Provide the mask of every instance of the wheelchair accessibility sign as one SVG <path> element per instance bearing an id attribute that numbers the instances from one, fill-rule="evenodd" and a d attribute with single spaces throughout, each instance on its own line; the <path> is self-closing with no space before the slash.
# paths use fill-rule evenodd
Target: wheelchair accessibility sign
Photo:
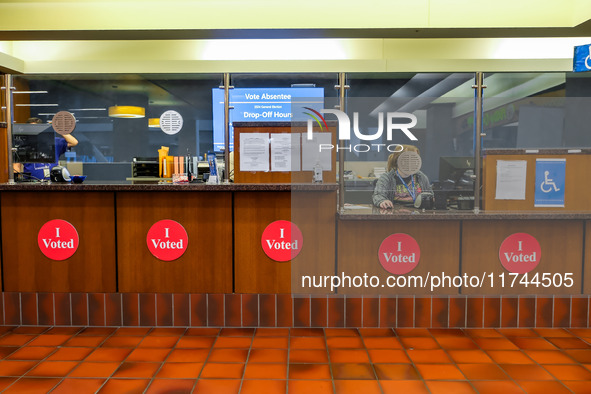
<path id="1" fill-rule="evenodd" d="M 580 72 L 591 71 L 591 45 L 582 45 L 580 46 L 575 46 L 574 52 L 573 65 L 573 72 Z"/>
<path id="2" fill-rule="evenodd" d="M 535 198 L 534 207 L 564 207 L 565 185 L 565 175 L 566 159 L 536 159 Z"/>

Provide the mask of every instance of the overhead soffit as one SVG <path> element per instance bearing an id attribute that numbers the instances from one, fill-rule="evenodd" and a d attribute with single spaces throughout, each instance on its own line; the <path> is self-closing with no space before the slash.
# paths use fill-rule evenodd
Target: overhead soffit
<path id="1" fill-rule="evenodd" d="M 448 40 L 444 47 L 466 52 L 466 42 L 473 40 L 469 46 L 476 48 L 473 58 L 477 60 L 490 60 L 478 39 L 569 37 L 591 37 L 591 2 L 580 0 L 415 0 L 371 0 L 355 5 L 340 1 L 293 0 L 172 0 L 167 2 L 131 0 L 108 1 L 70 0 L 34 0 L 12 1 L 0 0 L 0 56 L 0 67 L 20 73 L 99 72 L 107 67 L 113 72 L 140 72 L 291 71 L 333 71 L 341 68 L 347 71 L 418 71 L 422 65 L 400 63 L 400 59 L 420 58 L 405 39 Z M 244 43 L 254 48 L 249 57 L 220 57 L 225 40 L 273 40 L 277 46 L 282 39 L 287 40 L 286 50 L 292 54 L 271 58 L 274 53 L 282 53 L 276 48 L 266 51 L 252 43 Z M 455 54 L 446 55 L 441 51 L 436 58 L 445 61 L 438 64 L 441 70 L 473 70 L 477 63 L 457 64 Z M 539 65 L 537 69 L 563 69 L 567 62 Z M 292 45 L 297 38 L 306 41 L 301 45 Z M 422 47 L 439 46 L 439 40 Z M 269 59 L 289 62 L 270 64 Z M 498 47 L 487 40 L 485 47 Z M 532 69 L 532 65 L 524 63 L 520 67 Z M 315 45 L 309 45 L 311 39 L 317 39 Z M 214 57 L 206 50 L 214 48 Z M 387 60 L 396 59 L 396 66 Z M 306 65 L 305 60 L 316 61 Z"/>
<path id="2" fill-rule="evenodd" d="M 591 4 L 586 0 L 371 0 L 363 2 L 344 2 L 340 0 L 298 0 L 171 0 L 167 1 L 139 0 L 97 1 L 87 0 L 0 0 L 0 41 L 33 40 L 72 40 L 190 39 L 253 38 L 385 38 L 524 37 L 573 36 L 590 35 Z"/>

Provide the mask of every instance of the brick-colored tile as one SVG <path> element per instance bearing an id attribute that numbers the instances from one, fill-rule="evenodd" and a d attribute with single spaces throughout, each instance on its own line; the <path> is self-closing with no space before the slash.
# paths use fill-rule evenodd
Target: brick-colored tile
<path id="1" fill-rule="evenodd" d="M 379 297 L 379 307 L 380 321 L 379 323 L 380 327 L 397 327 L 397 301 L 396 297 Z"/>
<path id="2" fill-rule="evenodd" d="M 242 313 L 241 311 L 242 305 L 241 298 L 242 294 L 225 294 L 224 297 L 225 319 L 225 326 L 230 327 L 241 327 L 242 325 L 241 317 Z"/>
<path id="3" fill-rule="evenodd" d="M 293 318 L 292 320 L 293 313 L 293 300 L 291 294 L 276 294 L 276 311 L 277 327 L 293 327 Z"/>
<path id="4" fill-rule="evenodd" d="M 173 326 L 173 294 L 161 293 L 156 295 L 156 324 L 159 326 Z"/>
<path id="5" fill-rule="evenodd" d="M 55 325 L 54 310 L 54 302 L 53 293 L 38 293 L 38 325 Z"/>
<path id="6" fill-rule="evenodd" d="M 89 325 L 96 326 L 106 326 L 105 315 L 105 293 L 88 293 L 88 305 Z"/>
<path id="7" fill-rule="evenodd" d="M 345 327 L 345 300 L 343 297 L 335 296 L 329 296 L 328 301 L 328 327 Z"/>
<path id="8" fill-rule="evenodd" d="M 258 294 L 242 294 L 242 327 L 255 327 L 259 326 L 259 305 Z"/>
<path id="9" fill-rule="evenodd" d="M 536 298 L 529 296 L 524 296 L 519 298 L 519 308 L 518 323 L 518 327 L 536 327 Z"/>
<path id="10" fill-rule="evenodd" d="M 122 296 L 123 323 L 123 325 L 128 326 L 135 326 L 139 325 L 139 295 L 136 293 L 123 293 Z"/>
<path id="11" fill-rule="evenodd" d="M 259 297 L 260 324 L 261 327 L 276 327 L 276 294 L 260 294 Z"/>
<path id="12" fill-rule="evenodd" d="M 190 326 L 195 327 L 204 327 L 208 325 L 209 314 L 208 313 L 208 295 L 204 294 L 191 294 L 189 302 L 190 302 L 190 310 L 189 314 L 190 322 Z M 223 322 L 218 321 L 220 315 L 216 315 L 214 320 L 212 320 L 212 326 L 218 325 L 222 325 Z"/>
<path id="13" fill-rule="evenodd" d="M 27 325 L 38 325 L 37 297 L 37 293 L 21 293 L 21 304 L 22 324 Z"/>
<path id="14" fill-rule="evenodd" d="M 224 294 L 207 294 L 207 326 L 225 326 Z M 194 321 L 191 325 L 195 326 Z"/>
<path id="15" fill-rule="evenodd" d="M 587 327 L 588 322 L 589 300 L 589 296 L 573 296 L 571 300 L 572 312 L 571 316 L 570 327 L 580 328 Z"/>
<path id="16" fill-rule="evenodd" d="M 121 293 L 105 293 L 105 324 L 108 326 L 122 326 L 122 297 Z"/>
<path id="17" fill-rule="evenodd" d="M 311 327 L 311 318 L 310 313 L 311 309 L 311 302 L 309 297 L 293 297 L 293 314 L 294 318 L 293 327 Z"/>
<path id="18" fill-rule="evenodd" d="M 538 296 L 536 299 L 536 315 L 535 313 L 536 318 L 535 327 L 553 327 L 553 297 L 548 297 Z"/>
<path id="19" fill-rule="evenodd" d="M 411 327 L 415 327 L 414 305 L 414 297 L 410 296 L 399 296 L 397 300 L 397 327 L 405 327 L 403 328 Z"/>
<path id="20" fill-rule="evenodd" d="M 500 323 L 501 327 L 517 327 L 518 321 L 518 313 L 517 315 L 519 301 L 518 297 L 507 296 L 503 296 L 501 299 L 501 321 Z"/>

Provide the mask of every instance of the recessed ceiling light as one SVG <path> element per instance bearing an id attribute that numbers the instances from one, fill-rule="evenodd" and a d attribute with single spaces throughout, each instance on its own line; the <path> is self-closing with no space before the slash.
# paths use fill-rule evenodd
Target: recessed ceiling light
<path id="1" fill-rule="evenodd" d="M 160 128 L 160 118 L 149 118 L 148 121 L 148 127 L 151 128 Z"/>
<path id="2" fill-rule="evenodd" d="M 145 108 L 141 107 L 133 106 L 111 106 L 108 110 L 109 117 L 122 118 L 145 118 Z"/>

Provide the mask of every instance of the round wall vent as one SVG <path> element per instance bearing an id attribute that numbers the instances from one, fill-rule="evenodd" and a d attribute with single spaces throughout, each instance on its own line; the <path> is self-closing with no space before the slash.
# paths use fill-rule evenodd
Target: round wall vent
<path id="1" fill-rule="evenodd" d="M 74 131 L 76 124 L 76 120 L 73 114 L 67 111 L 60 111 L 54 115 L 52 119 L 52 126 L 55 131 L 56 132 L 61 135 L 66 135 L 71 133 Z"/>
<path id="2" fill-rule="evenodd" d="M 404 174 L 409 175 L 413 175 L 417 173 L 420 169 L 422 165 L 422 160 L 418 153 L 413 151 L 405 151 L 401 153 L 397 160 L 398 169 L 400 169 Z"/>
<path id="3" fill-rule="evenodd" d="M 182 129 L 183 123 L 183 119 L 181 115 L 177 112 L 173 110 L 168 110 L 161 115 L 160 120 L 160 127 L 164 133 L 171 135 L 178 133 Z"/>

